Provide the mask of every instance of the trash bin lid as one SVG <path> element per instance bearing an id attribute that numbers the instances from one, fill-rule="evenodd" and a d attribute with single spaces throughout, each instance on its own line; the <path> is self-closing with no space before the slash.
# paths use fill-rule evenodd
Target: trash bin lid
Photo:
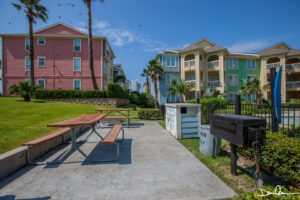
<path id="1" fill-rule="evenodd" d="M 200 129 L 206 129 L 210 130 L 211 129 L 209 124 L 205 125 L 200 125 Z"/>

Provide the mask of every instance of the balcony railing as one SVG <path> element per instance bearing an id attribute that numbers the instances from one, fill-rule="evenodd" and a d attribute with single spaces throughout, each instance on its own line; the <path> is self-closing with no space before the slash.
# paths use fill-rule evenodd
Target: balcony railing
<path id="1" fill-rule="evenodd" d="M 288 88 L 292 89 L 296 88 L 300 88 L 300 81 L 293 81 L 289 82 L 286 82 L 287 89 Z"/>
<path id="2" fill-rule="evenodd" d="M 300 69 L 300 63 L 295 63 L 291 64 L 286 64 L 286 68 L 287 70 Z"/>
<path id="3" fill-rule="evenodd" d="M 196 80 L 186 80 L 185 82 L 189 84 L 193 87 L 195 86 L 196 82 Z"/>
<path id="4" fill-rule="evenodd" d="M 267 69 L 274 68 L 272 67 L 279 68 L 280 67 L 280 63 L 279 62 L 277 63 L 273 63 L 267 64 Z"/>
<path id="5" fill-rule="evenodd" d="M 190 60 L 188 61 L 184 61 L 184 67 L 186 68 L 191 67 L 195 67 L 195 60 Z"/>
<path id="6" fill-rule="evenodd" d="M 219 80 L 215 80 L 213 81 L 208 81 L 208 87 L 217 88 L 215 87 L 220 87 L 221 86 L 221 82 Z"/>
<path id="7" fill-rule="evenodd" d="M 207 65 L 208 69 L 211 69 L 219 67 L 219 60 L 214 60 L 216 61 L 211 61 L 207 62 Z"/>

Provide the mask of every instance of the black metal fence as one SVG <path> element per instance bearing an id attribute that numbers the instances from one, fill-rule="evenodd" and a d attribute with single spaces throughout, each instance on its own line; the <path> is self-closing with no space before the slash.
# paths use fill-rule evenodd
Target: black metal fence
<path id="1" fill-rule="evenodd" d="M 281 106 L 281 122 L 279 126 L 282 131 L 290 136 L 296 137 L 300 137 L 300 104 L 285 104 Z M 267 128 L 271 131 L 272 123 L 272 107 L 267 104 L 260 105 L 247 103 L 248 104 L 241 104 L 241 114 L 243 115 L 261 117 L 266 119 L 267 123 Z M 235 114 L 236 104 L 229 103 L 225 105 L 201 105 L 202 115 L 202 122 L 208 124 L 210 121 L 210 115 L 215 113 L 222 114 Z"/>

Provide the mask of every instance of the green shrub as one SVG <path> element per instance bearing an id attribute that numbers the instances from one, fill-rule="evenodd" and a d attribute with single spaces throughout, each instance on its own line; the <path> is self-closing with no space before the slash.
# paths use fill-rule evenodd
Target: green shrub
<path id="1" fill-rule="evenodd" d="M 202 118 L 201 120 L 203 124 L 208 124 L 210 120 L 210 115 L 215 113 L 218 109 L 225 109 L 227 105 L 227 100 L 222 98 L 210 98 L 206 99 L 200 99 L 201 108 L 201 112 Z"/>
<path id="2" fill-rule="evenodd" d="M 9 94 L 13 94 L 20 95 L 22 98 L 23 96 L 24 101 L 30 101 L 32 96 L 33 96 L 34 92 L 39 88 L 38 86 L 34 86 L 28 81 L 24 81 L 22 82 L 17 83 L 19 84 L 14 84 L 9 87 Z"/>
<path id="3" fill-rule="evenodd" d="M 262 168 L 277 177 L 278 177 L 287 182 L 295 181 L 300 181 L 300 140 L 297 138 L 289 137 L 285 134 L 281 133 L 276 133 L 268 132 L 267 134 L 265 146 L 262 147 L 261 152 L 261 160 Z M 242 148 L 244 149 L 239 149 L 239 153 L 244 156 L 249 157 L 253 159 L 253 155 L 254 153 L 252 149 L 248 148 Z"/>
<path id="4" fill-rule="evenodd" d="M 197 100 L 195 99 L 189 99 L 188 98 L 187 103 L 197 103 Z"/>
<path id="5" fill-rule="evenodd" d="M 146 108 L 154 108 L 155 106 L 155 100 L 153 96 L 149 93 L 141 93 L 139 97 L 139 105 L 140 105 Z"/>
<path id="6" fill-rule="evenodd" d="M 66 90 L 50 90 L 38 89 L 40 90 L 36 90 L 34 94 L 35 98 L 40 99 L 60 99 L 79 98 L 107 98 L 107 96 L 106 91 L 90 90 L 92 91 L 84 91 Z"/>
<path id="7" fill-rule="evenodd" d="M 129 94 L 125 91 L 123 89 L 118 83 L 112 83 L 107 86 L 107 94 L 108 98 L 114 98 L 129 99 Z"/>
<path id="8" fill-rule="evenodd" d="M 129 99 L 131 104 L 139 105 L 140 103 L 140 96 L 139 92 L 135 91 L 134 91 L 130 93 L 130 95 Z"/>
<path id="9" fill-rule="evenodd" d="M 159 120 L 163 119 L 162 113 L 161 113 L 159 109 L 140 109 L 138 112 L 138 117 L 139 119 L 152 120 Z"/>

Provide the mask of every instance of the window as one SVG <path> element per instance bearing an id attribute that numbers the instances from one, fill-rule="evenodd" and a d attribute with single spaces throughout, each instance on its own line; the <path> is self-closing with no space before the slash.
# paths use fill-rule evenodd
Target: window
<path id="1" fill-rule="evenodd" d="M 82 51 L 81 50 L 81 39 L 74 39 L 73 42 L 73 51 L 78 52 Z"/>
<path id="2" fill-rule="evenodd" d="M 229 59 L 228 62 L 228 69 L 238 69 L 238 60 L 234 59 Z"/>
<path id="3" fill-rule="evenodd" d="M 25 50 L 28 51 L 30 50 L 30 38 L 25 38 Z"/>
<path id="4" fill-rule="evenodd" d="M 228 93 L 227 95 L 227 99 L 230 103 L 234 103 L 236 98 L 237 93 Z"/>
<path id="5" fill-rule="evenodd" d="M 247 75 L 247 82 L 253 81 L 256 77 L 255 75 Z"/>
<path id="6" fill-rule="evenodd" d="M 246 63 L 247 69 L 250 70 L 255 70 L 256 68 L 256 64 L 255 60 L 247 60 Z"/>
<path id="7" fill-rule="evenodd" d="M 228 85 L 231 86 L 237 86 L 238 84 L 238 75 L 228 75 Z"/>
<path id="8" fill-rule="evenodd" d="M 45 37 L 39 37 L 37 41 L 38 41 L 38 45 L 45 45 L 46 44 Z"/>
<path id="9" fill-rule="evenodd" d="M 45 67 L 46 65 L 46 57 L 39 56 L 38 59 L 38 67 Z"/>
<path id="10" fill-rule="evenodd" d="M 81 80 L 79 79 L 74 79 L 73 82 L 73 89 L 76 90 L 81 90 Z"/>
<path id="11" fill-rule="evenodd" d="M 45 88 L 46 86 L 46 80 L 44 79 L 39 79 L 37 80 L 38 86 L 40 86 L 41 88 Z"/>
<path id="12" fill-rule="evenodd" d="M 73 70 L 76 72 L 80 72 L 81 70 L 81 58 L 77 57 L 73 58 Z"/>
<path id="13" fill-rule="evenodd" d="M 165 67 L 177 67 L 178 65 L 178 61 L 179 63 L 178 58 L 178 56 L 164 56 L 163 55 L 161 64 Z"/>
<path id="14" fill-rule="evenodd" d="M 31 57 L 27 56 L 25 58 L 25 71 L 30 71 L 30 58 Z"/>
<path id="15" fill-rule="evenodd" d="M 103 75 L 106 75 L 107 73 L 107 64 L 103 59 Z"/>

